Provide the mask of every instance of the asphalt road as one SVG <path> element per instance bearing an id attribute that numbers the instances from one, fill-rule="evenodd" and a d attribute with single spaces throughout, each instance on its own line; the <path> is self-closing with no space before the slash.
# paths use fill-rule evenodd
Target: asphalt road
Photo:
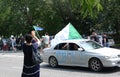
<path id="1" fill-rule="evenodd" d="M 60 66 L 56 68 L 54 68 L 50 67 L 47 63 L 42 63 L 41 65 L 40 72 L 41 70 L 40 75 L 42 77 L 120 77 L 120 68 L 107 68 L 101 72 L 93 72 L 87 68 L 79 67 L 74 67 Z M 0 77 L 21 77 L 22 68 L 23 62 L 23 56 L 22 52 L 13 53 L 9 52 L 11 53 L 6 52 L 8 53 L 0 53 Z"/>

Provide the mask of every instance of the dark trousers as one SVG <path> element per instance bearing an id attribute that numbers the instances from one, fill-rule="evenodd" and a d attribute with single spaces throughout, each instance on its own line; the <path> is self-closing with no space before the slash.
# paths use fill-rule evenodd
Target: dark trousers
<path id="1" fill-rule="evenodd" d="M 28 75 L 22 74 L 22 76 L 20 77 L 40 77 L 39 73 L 40 74 L 38 71 L 36 74 L 32 75 Z"/>

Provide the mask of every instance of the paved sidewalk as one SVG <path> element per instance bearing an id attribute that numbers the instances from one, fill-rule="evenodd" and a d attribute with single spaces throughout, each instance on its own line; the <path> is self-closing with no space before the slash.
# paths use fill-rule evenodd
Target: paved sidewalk
<path id="1" fill-rule="evenodd" d="M 23 62 L 22 64 L 23 60 L 23 53 L 21 52 L 10 52 L 8 51 L 4 52 L 0 51 L 0 77 L 20 77 L 21 76 L 22 68 L 23 64 L 22 66 Z"/>
<path id="2" fill-rule="evenodd" d="M 11 53 L 22 52 L 22 50 L 12 51 L 14 50 L 7 51 L 9 50 L 6 51 L 0 50 L 0 53 Z"/>

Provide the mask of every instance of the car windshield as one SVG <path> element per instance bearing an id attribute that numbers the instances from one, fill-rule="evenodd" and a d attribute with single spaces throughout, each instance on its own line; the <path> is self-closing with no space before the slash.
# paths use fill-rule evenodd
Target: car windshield
<path id="1" fill-rule="evenodd" d="M 81 45 L 84 49 L 88 50 L 91 49 L 89 50 L 93 49 L 97 49 L 103 47 L 101 45 L 95 42 L 91 41 L 84 41 L 80 42 L 80 47 Z"/>

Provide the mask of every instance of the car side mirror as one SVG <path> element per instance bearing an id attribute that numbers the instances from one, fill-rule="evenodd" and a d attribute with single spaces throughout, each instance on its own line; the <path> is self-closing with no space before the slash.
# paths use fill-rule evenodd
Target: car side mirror
<path id="1" fill-rule="evenodd" d="M 84 51 L 84 49 L 82 48 L 78 48 L 79 51 Z"/>

